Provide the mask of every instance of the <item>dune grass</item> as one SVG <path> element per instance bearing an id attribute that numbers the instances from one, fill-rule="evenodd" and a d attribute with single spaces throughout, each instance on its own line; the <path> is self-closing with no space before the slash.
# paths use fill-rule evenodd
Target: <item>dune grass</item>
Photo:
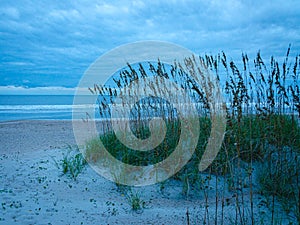
<path id="1" fill-rule="evenodd" d="M 286 219 L 292 223 L 296 221 L 300 222 L 300 165 L 299 161 L 300 149 L 300 137 L 299 118 L 300 114 L 299 61 L 298 55 L 291 62 L 289 58 L 290 48 L 288 49 L 284 62 L 280 65 L 272 56 L 269 63 L 265 64 L 259 52 L 254 60 L 250 62 L 247 55 L 242 54 L 242 66 L 241 70 L 234 62 L 227 60 L 227 56 L 223 53 L 216 56 L 205 56 L 198 59 L 191 58 L 186 60 L 186 65 L 173 64 L 168 71 L 160 61 L 155 64 L 149 63 L 149 74 L 170 79 L 185 89 L 196 103 L 199 115 L 200 133 L 197 146 L 191 160 L 176 174 L 171 179 L 182 181 L 182 193 L 187 197 L 194 192 L 203 192 L 206 204 L 209 208 L 208 188 L 212 176 L 224 178 L 229 191 L 234 195 L 235 216 L 232 220 L 234 224 L 253 224 L 265 222 L 262 213 L 260 218 L 256 218 L 253 210 L 254 206 L 253 195 L 258 193 L 266 197 L 267 206 L 272 213 L 270 224 Z M 141 139 L 146 139 L 150 134 L 147 119 L 151 115 L 147 109 L 165 119 L 167 130 L 166 135 L 162 143 L 151 151 L 143 152 L 133 150 L 122 144 L 118 139 L 110 126 L 103 127 L 102 135 L 98 138 L 92 140 L 87 143 L 85 157 L 90 163 L 97 162 L 101 156 L 100 147 L 100 141 L 114 157 L 127 164 L 143 166 L 157 163 L 168 157 L 174 150 L 178 142 L 182 125 L 175 109 L 170 108 L 166 102 L 161 103 L 155 98 L 150 97 L 135 104 L 131 112 L 131 129 L 135 136 Z M 206 171 L 199 173 L 198 165 L 205 149 L 211 128 L 209 100 L 213 95 L 209 86 L 214 84 L 209 77 L 207 86 L 198 84 L 195 75 L 202 79 L 203 74 L 194 64 L 197 60 L 213 72 L 224 93 L 224 98 L 227 104 L 227 125 L 223 144 L 216 158 Z M 115 85 L 110 87 L 104 87 L 96 85 L 89 90 L 94 94 L 99 95 L 99 112 L 100 118 L 110 118 L 110 105 L 119 94 L 116 89 L 125 87 L 135 80 L 144 78 L 149 75 L 140 63 L 137 70 L 128 64 L 128 70 L 122 70 L 118 76 L 113 78 Z M 223 190 L 219 190 L 215 197 L 215 224 L 225 224 L 224 208 L 228 202 Z M 284 212 L 276 211 L 275 202 L 279 201 Z M 208 223 L 210 217 L 207 209 L 203 223 Z M 161 84 L 160 91 L 168 92 L 167 87 Z M 250 202 L 243 201 L 246 195 L 250 196 Z M 190 68 L 187 74 L 182 68 Z M 259 172 L 254 175 L 254 169 Z M 258 191 L 254 186 L 259 185 Z M 219 184 L 215 184 L 217 191 Z M 173 101 L 178 102 L 178 98 Z"/>

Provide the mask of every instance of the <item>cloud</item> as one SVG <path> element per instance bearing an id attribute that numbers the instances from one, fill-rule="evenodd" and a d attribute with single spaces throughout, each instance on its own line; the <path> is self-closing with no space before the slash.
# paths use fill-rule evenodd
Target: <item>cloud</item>
<path id="1" fill-rule="evenodd" d="M 30 66 L 35 65 L 33 63 L 18 61 L 13 61 L 9 62 L 5 62 L 4 64 L 15 66 Z"/>
<path id="2" fill-rule="evenodd" d="M 48 87 L 39 87 L 31 88 L 20 86 L 15 86 L 9 85 L 11 86 L 0 86 L 0 95 L 73 95 L 75 92 L 75 88 L 70 88 L 54 86 Z"/>
<path id="3" fill-rule="evenodd" d="M 279 59 L 285 53 L 290 42 L 292 46 L 292 54 L 300 53 L 300 17 L 298 16 L 300 8 L 300 2 L 291 0 L 267 1 L 232 0 L 222 1 L 214 0 L 210 1 L 202 0 L 142 1 L 138 0 L 132 1 L 63 1 L 55 0 L 50 2 L 22 0 L 13 3 L 7 0 L 0 2 L 0 13 L 1 17 L 0 26 L 0 85 L 24 85 L 23 81 L 28 80 L 26 84 L 33 87 L 42 86 L 58 86 L 75 87 L 83 74 L 92 62 L 105 52 L 122 44 L 144 40 L 157 40 L 173 42 L 200 54 L 210 53 L 216 54 L 223 50 L 234 60 L 240 59 L 241 53 L 246 52 L 252 57 L 259 50 L 268 58 L 272 55 Z"/>
<path id="4" fill-rule="evenodd" d="M 106 15 L 111 15 L 113 16 L 125 14 L 129 13 L 130 10 L 129 9 L 127 6 L 119 6 L 106 3 L 101 3 L 103 4 L 96 4 L 96 13 L 98 13 L 105 16 Z"/>
<path id="5" fill-rule="evenodd" d="M 0 13 L 1 17 L 13 19 L 19 19 L 19 10 L 17 8 L 11 7 L 5 7 L 0 9 Z"/>
<path id="6" fill-rule="evenodd" d="M 76 20 L 81 18 L 81 16 L 79 12 L 75 9 L 71 9 L 69 10 L 54 10 L 50 11 L 48 16 L 52 18 L 54 20 L 60 21 L 71 20 Z"/>

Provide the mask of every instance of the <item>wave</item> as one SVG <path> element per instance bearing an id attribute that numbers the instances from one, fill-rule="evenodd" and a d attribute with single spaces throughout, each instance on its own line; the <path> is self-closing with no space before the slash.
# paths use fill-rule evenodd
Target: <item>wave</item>
<path id="1" fill-rule="evenodd" d="M 83 105 L 0 105 L 0 111 L 22 111 L 41 110 L 46 110 L 50 111 L 57 110 L 69 110 L 76 109 L 74 110 L 81 109 L 86 109 L 95 108 L 96 106 L 97 105 L 89 104 L 85 104 Z"/>

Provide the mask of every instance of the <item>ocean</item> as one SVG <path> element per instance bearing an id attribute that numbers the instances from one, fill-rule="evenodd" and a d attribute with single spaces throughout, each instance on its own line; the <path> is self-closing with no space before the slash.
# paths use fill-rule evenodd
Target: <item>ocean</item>
<path id="1" fill-rule="evenodd" d="M 25 120 L 72 120 L 73 95 L 0 95 L 0 121 Z M 81 112 L 85 110 L 85 105 L 77 105 L 76 109 Z"/>
<path id="2" fill-rule="evenodd" d="M 103 117 L 99 118 L 99 112 L 97 104 L 93 105 L 89 104 L 75 105 L 73 107 L 73 95 L 0 95 L 0 121 L 30 120 L 72 120 L 72 111 L 74 107 L 76 115 L 80 115 L 76 118 L 86 118 L 86 113 L 90 107 L 95 107 L 95 119 L 104 119 Z M 294 113 L 290 107 L 286 107 L 286 113 Z M 91 96 L 84 96 L 88 98 Z M 149 112 L 145 114 L 149 115 Z M 107 119 L 107 114 L 105 114 Z"/>
<path id="3" fill-rule="evenodd" d="M 0 121 L 2 122 L 6 121 L 27 120 L 72 120 L 72 110 L 74 110 L 76 114 L 76 118 L 86 119 L 86 112 L 88 112 L 91 107 L 95 107 L 95 119 L 103 119 L 108 117 L 107 112 L 102 115 L 105 115 L 100 118 L 100 116 L 97 103 L 91 104 L 73 105 L 73 95 L 0 95 Z M 82 101 L 89 103 L 88 99 L 92 96 L 80 96 L 85 98 L 87 98 L 87 101 Z M 106 102 L 110 102 L 108 97 Z"/>
<path id="4" fill-rule="evenodd" d="M 77 114 L 76 118 L 80 118 L 85 119 L 87 118 L 86 112 L 90 111 L 91 107 L 95 107 L 95 119 L 100 120 L 111 117 L 107 111 L 102 114 L 101 119 L 99 112 L 98 105 L 95 101 L 95 104 L 88 104 L 90 96 L 80 96 L 84 97 L 82 101 L 87 104 L 77 105 L 73 105 L 73 95 L 0 95 L 0 121 L 2 122 L 6 121 L 27 120 L 72 120 L 72 109 Z M 149 115 L 149 113 L 154 116 L 158 116 L 154 109 L 147 108 L 144 115 Z M 137 115 L 137 113 L 133 110 L 130 114 L 134 119 Z M 166 111 L 166 115 L 171 111 L 164 108 Z M 109 96 L 106 100 L 106 102 L 109 102 Z M 84 98 L 87 98 L 86 102 Z"/>

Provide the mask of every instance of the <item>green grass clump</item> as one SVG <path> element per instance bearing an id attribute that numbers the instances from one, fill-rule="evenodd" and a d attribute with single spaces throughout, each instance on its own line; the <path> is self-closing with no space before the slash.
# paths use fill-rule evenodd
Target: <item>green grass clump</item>
<path id="1" fill-rule="evenodd" d="M 95 162 L 102 157 L 102 151 L 104 147 L 112 156 L 121 161 L 128 164 L 139 166 L 145 166 L 159 162 L 168 157 L 173 151 L 177 145 L 180 132 L 180 125 L 177 121 L 173 122 L 175 123 L 167 122 L 167 132 L 165 140 L 158 146 L 152 150 L 144 152 L 130 149 L 117 139 L 116 135 L 112 132 L 108 132 L 98 138 L 93 139 L 88 142 L 86 146 L 85 157 L 90 162 Z M 134 128 L 134 132 L 135 134 L 139 133 L 139 137 L 143 139 L 149 135 L 149 131 L 147 127 L 143 126 L 139 126 Z"/>
<path id="2" fill-rule="evenodd" d="M 126 195 L 126 197 L 130 205 L 132 210 L 135 211 L 143 210 L 146 206 L 146 202 L 140 198 L 142 197 L 140 195 L 138 192 L 129 191 Z"/>
<path id="3" fill-rule="evenodd" d="M 81 173 L 85 166 L 86 166 L 87 162 L 83 156 L 81 152 L 79 152 L 78 148 L 74 149 L 70 146 L 66 154 L 63 155 L 63 159 L 59 162 L 55 161 L 56 166 L 60 169 L 61 169 L 63 174 L 65 174 L 69 176 L 73 179 L 76 180 L 77 176 Z"/>
<path id="4" fill-rule="evenodd" d="M 228 167 L 231 162 L 238 158 L 246 162 L 253 161 L 262 161 L 271 145 L 274 146 L 289 147 L 296 150 L 299 154 L 300 144 L 300 129 L 295 121 L 291 117 L 283 115 L 272 115 L 267 118 L 255 116 L 245 116 L 238 122 L 234 119 L 228 120 L 226 132 L 223 145 L 218 155 L 208 170 L 214 173 L 224 174 L 229 173 Z M 156 148 L 150 151 L 142 152 L 130 149 L 123 145 L 117 138 L 113 132 L 109 132 L 102 135 L 98 138 L 89 141 L 86 147 L 85 157 L 91 162 L 97 162 L 101 157 L 101 144 L 116 158 L 125 163 L 133 165 L 143 166 L 160 162 L 173 152 L 177 144 L 180 133 L 180 124 L 176 121 L 172 122 L 168 120 L 167 127 L 167 133 L 163 142 Z M 199 117 L 200 127 L 200 133 L 195 153 L 186 166 L 177 174 L 173 177 L 176 179 L 180 177 L 184 171 L 185 177 L 187 173 L 192 184 L 197 181 L 198 166 L 206 146 L 206 142 L 210 134 L 211 124 L 209 117 Z M 139 129 L 140 134 L 149 132 L 145 127 L 144 131 L 140 126 Z"/>
<path id="5" fill-rule="evenodd" d="M 300 129 L 295 120 L 291 116 L 283 115 L 274 115 L 276 114 L 265 117 L 261 117 L 256 115 L 243 116 L 239 122 L 235 119 L 228 119 L 227 132 L 224 141 L 224 145 L 232 157 L 239 157 L 243 160 L 248 162 L 251 160 L 260 160 L 264 157 L 269 146 L 288 146 L 298 151 L 300 148 Z"/>

